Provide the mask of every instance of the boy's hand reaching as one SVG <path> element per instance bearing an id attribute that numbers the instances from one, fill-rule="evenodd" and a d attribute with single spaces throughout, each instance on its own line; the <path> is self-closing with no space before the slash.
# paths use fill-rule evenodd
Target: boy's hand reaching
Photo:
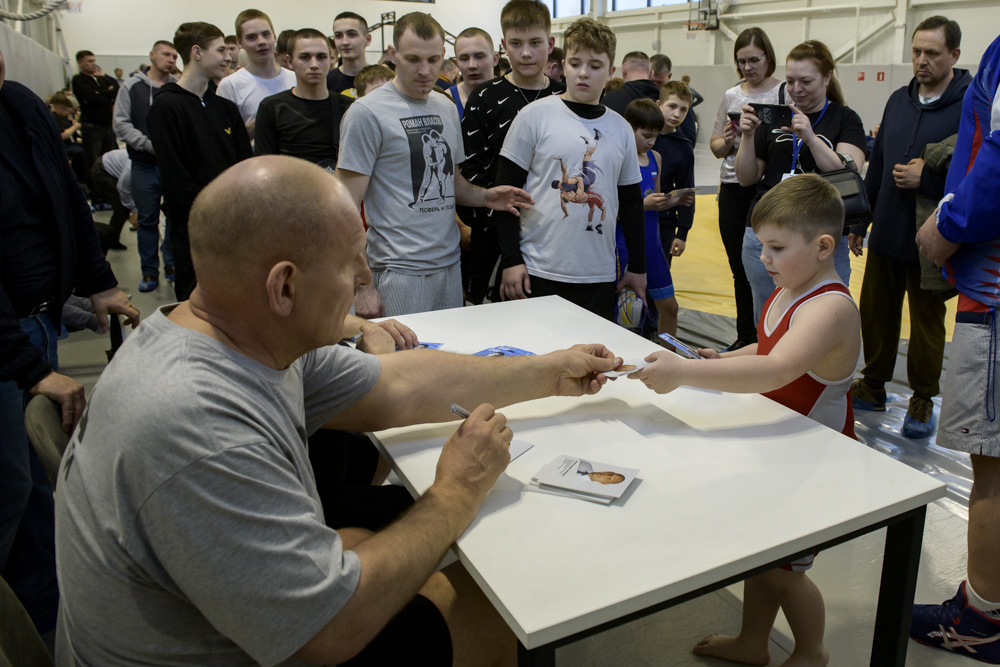
<path id="1" fill-rule="evenodd" d="M 650 353 L 644 360 L 651 363 L 647 366 L 627 376 L 628 379 L 636 379 L 642 381 L 647 387 L 660 394 L 666 394 L 682 386 L 683 382 L 680 381 L 679 365 L 685 361 L 673 353 L 667 351 Z"/>

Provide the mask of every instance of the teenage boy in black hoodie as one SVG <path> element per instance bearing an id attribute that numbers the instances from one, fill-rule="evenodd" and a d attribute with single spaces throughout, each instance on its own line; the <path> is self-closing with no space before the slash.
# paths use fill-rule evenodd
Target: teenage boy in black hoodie
<path id="1" fill-rule="evenodd" d="M 945 301 L 920 286 L 920 266 L 916 237 L 916 196 L 918 192 L 938 202 L 945 194 L 944 174 L 923 166 L 921 155 L 926 145 L 941 141 L 958 132 L 963 98 L 972 78 L 967 70 L 953 67 L 960 57 L 961 32 L 957 23 L 936 15 L 918 25 L 912 37 L 913 80 L 905 87 L 896 90 L 888 100 L 871 156 L 865 183 L 874 221 L 859 305 L 866 366 L 852 387 L 854 409 L 885 411 L 886 396 L 884 384 L 893 377 L 900 334 L 903 297 L 908 296 L 911 330 L 907 359 L 907 378 L 913 392 L 901 432 L 911 438 L 926 438 L 934 429 L 932 396 L 938 395 L 945 339 Z M 866 227 L 855 227 L 848 240 L 853 252 L 859 256 Z"/>
<path id="2" fill-rule="evenodd" d="M 191 260 L 187 227 L 189 213 L 195 199 L 202 189 L 218 175 L 238 162 L 253 156 L 250 140 L 238 108 L 232 101 L 216 96 L 213 78 L 227 73 L 231 57 L 226 47 L 223 32 L 216 26 L 201 22 L 182 24 L 175 33 L 174 44 L 183 62 L 183 73 L 177 83 L 166 83 L 155 98 L 147 119 L 148 130 L 159 164 L 164 198 L 163 209 L 167 216 L 174 254 L 176 299 L 185 301 L 197 283 Z"/>

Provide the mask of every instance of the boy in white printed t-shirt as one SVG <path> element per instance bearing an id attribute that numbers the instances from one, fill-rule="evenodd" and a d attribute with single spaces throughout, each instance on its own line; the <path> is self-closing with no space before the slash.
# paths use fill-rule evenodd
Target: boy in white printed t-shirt
<path id="1" fill-rule="evenodd" d="M 621 116 L 598 103 L 605 84 L 614 71 L 615 35 L 610 29 L 586 17 L 575 22 L 564 34 L 566 93 L 532 102 L 515 117 L 502 148 L 496 183 L 525 188 L 537 203 L 519 218 L 500 212 L 494 213 L 501 249 L 502 299 L 519 299 L 534 296 L 558 295 L 603 317 L 613 319 L 616 290 L 628 286 L 645 298 L 645 239 L 641 179 L 633 130 Z M 616 287 L 615 239 L 617 217 L 633 264 Z"/>
<path id="2" fill-rule="evenodd" d="M 266 14 L 256 9 L 249 9 L 240 13 L 235 22 L 238 44 L 248 54 L 248 65 L 223 79 L 218 86 L 217 95 L 233 102 L 238 106 L 251 140 L 254 139 L 255 122 L 259 104 L 263 99 L 291 89 L 296 85 L 295 73 L 280 66 L 275 59 L 276 37 L 272 22 Z"/>

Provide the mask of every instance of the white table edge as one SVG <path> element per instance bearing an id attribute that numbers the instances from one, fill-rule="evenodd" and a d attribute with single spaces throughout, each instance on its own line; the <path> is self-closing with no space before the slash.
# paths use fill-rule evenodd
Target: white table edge
<path id="1" fill-rule="evenodd" d="M 614 620 L 725 580 L 744 572 L 748 572 L 772 562 L 877 524 L 931 503 L 946 495 L 946 485 L 937 482 L 933 487 L 919 494 L 881 508 L 861 517 L 855 517 L 842 523 L 827 527 L 813 534 L 758 553 L 742 560 L 692 578 L 650 591 L 608 607 L 560 622 L 542 629 L 530 632 L 520 625 L 457 544 L 453 544 L 451 549 L 525 648 L 530 650 L 564 639 Z M 415 499 L 420 495 L 400 469 L 385 447 L 374 433 L 367 433 L 369 437 L 384 457 L 388 458 L 397 476 Z"/>

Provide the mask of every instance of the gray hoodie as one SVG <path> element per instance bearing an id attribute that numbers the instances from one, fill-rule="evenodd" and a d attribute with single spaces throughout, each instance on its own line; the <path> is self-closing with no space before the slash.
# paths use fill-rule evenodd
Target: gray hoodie
<path id="1" fill-rule="evenodd" d="M 137 72 L 127 79 L 120 89 L 116 99 L 113 114 L 113 128 L 116 136 L 127 144 L 128 156 L 134 161 L 155 165 L 156 161 L 151 140 L 149 139 L 146 121 L 153 99 L 160 92 L 160 87 L 153 83 L 145 73 Z M 177 78 L 171 75 L 167 82 L 176 82 Z"/>

